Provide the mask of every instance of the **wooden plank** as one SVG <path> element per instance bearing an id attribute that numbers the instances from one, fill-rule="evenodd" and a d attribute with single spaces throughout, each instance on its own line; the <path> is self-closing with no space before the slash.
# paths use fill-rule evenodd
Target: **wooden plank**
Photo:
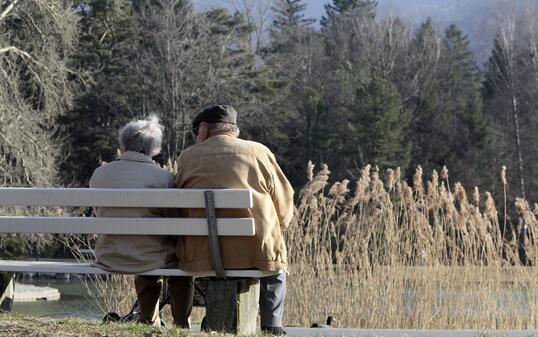
<path id="1" fill-rule="evenodd" d="M 94 266 L 89 263 L 69 262 L 24 261 L 0 260 L 0 271 L 15 272 L 59 273 L 72 274 L 120 274 L 118 273 L 111 273 Z M 189 272 L 177 269 L 157 269 L 142 273 L 139 275 L 185 276 L 206 277 L 215 277 L 215 271 L 195 272 Z M 230 277 L 259 278 L 276 274 L 276 272 L 271 272 L 256 270 L 227 270 L 226 275 Z"/>
<path id="2" fill-rule="evenodd" d="M 238 285 L 237 306 L 237 331 L 238 335 L 246 336 L 247 335 L 255 335 L 257 331 L 257 319 L 259 311 L 260 285 L 260 279 L 249 278 L 251 279 L 244 279 L 240 280 Z"/>
<path id="3" fill-rule="evenodd" d="M 256 335 L 256 321 L 258 314 L 259 292 L 260 294 L 259 279 L 237 279 L 235 280 L 209 280 L 206 295 L 206 328 L 210 331 L 219 331 L 242 336 Z"/>
<path id="4" fill-rule="evenodd" d="M 0 205 L 9 206 L 42 206 L 121 207 L 181 208 L 205 208 L 204 191 L 209 189 L 118 189 L 72 188 L 0 188 Z M 216 208 L 251 208 L 253 204 L 251 191 L 247 189 L 214 189 Z"/>
<path id="5" fill-rule="evenodd" d="M 126 218 L 84 217 L 36 217 L 14 216 L 0 216 L 0 233 L 55 233 L 104 234 L 154 235 L 181 235 L 208 236 L 207 222 L 206 218 Z M 218 236 L 251 236 L 255 235 L 254 219 L 250 218 L 221 218 L 217 220 Z"/>

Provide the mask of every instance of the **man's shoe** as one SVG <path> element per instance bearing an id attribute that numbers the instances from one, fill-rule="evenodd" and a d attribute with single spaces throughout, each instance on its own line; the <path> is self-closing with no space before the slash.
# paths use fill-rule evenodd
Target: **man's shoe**
<path id="1" fill-rule="evenodd" d="M 265 327 L 261 327 L 261 329 L 262 333 L 269 334 L 275 336 L 281 336 L 286 335 L 286 333 L 282 327 L 274 326 L 267 326 Z"/>

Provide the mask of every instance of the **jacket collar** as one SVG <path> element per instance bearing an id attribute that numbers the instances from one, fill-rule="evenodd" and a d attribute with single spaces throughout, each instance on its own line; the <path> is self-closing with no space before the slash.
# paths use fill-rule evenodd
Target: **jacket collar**
<path id="1" fill-rule="evenodd" d="M 224 131 L 226 132 L 221 132 L 217 134 L 206 139 L 207 140 L 205 141 L 210 140 L 214 138 L 217 139 L 223 137 L 228 137 L 237 138 L 234 132 L 230 131 Z"/>
<path id="2" fill-rule="evenodd" d="M 153 165 L 154 161 L 150 157 L 142 153 L 131 151 L 127 151 L 123 153 L 116 159 L 119 160 L 134 161 L 139 162 L 143 162 L 152 163 Z"/>

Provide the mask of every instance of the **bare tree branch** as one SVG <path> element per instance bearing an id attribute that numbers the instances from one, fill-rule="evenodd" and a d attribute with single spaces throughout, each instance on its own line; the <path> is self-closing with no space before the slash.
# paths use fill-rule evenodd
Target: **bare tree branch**
<path id="1" fill-rule="evenodd" d="M 2 21 L 14 8 L 18 2 L 20 0 L 13 0 L 4 10 L 1 14 L 0 12 L 0 21 Z"/>
<path id="2" fill-rule="evenodd" d="M 9 47 L 0 48 L 0 54 L 4 53 L 11 52 L 18 54 L 26 58 L 39 65 L 46 67 L 36 60 L 28 53 L 14 46 L 7 46 Z"/>

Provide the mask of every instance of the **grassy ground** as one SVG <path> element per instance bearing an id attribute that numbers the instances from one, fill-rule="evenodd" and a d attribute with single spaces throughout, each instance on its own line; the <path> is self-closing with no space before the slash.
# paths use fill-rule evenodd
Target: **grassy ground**
<path id="1" fill-rule="evenodd" d="M 213 333 L 209 334 L 196 332 L 192 332 L 174 328 L 160 328 L 134 323 L 108 324 L 101 324 L 100 322 L 80 319 L 57 319 L 30 317 L 12 313 L 6 314 L 0 312 L 0 337 L 110 337 L 198 337 L 229 337 L 232 335 L 219 334 Z M 477 334 L 477 337 L 489 337 L 489 335 L 483 334 Z M 269 337 L 269 335 L 258 334 L 258 337 Z M 402 337 L 407 336 L 403 333 Z"/>
<path id="2" fill-rule="evenodd" d="M 188 332 L 184 330 L 173 328 L 160 328 L 144 325 L 132 323 L 112 324 L 102 324 L 97 321 L 93 321 L 77 319 L 49 319 L 29 317 L 11 313 L 9 314 L 0 314 L 0 337 L 31 337 L 35 336 L 44 337 L 108 337 L 173 337 L 186 336 L 192 337 L 203 336 L 209 336 L 208 334 Z"/>

